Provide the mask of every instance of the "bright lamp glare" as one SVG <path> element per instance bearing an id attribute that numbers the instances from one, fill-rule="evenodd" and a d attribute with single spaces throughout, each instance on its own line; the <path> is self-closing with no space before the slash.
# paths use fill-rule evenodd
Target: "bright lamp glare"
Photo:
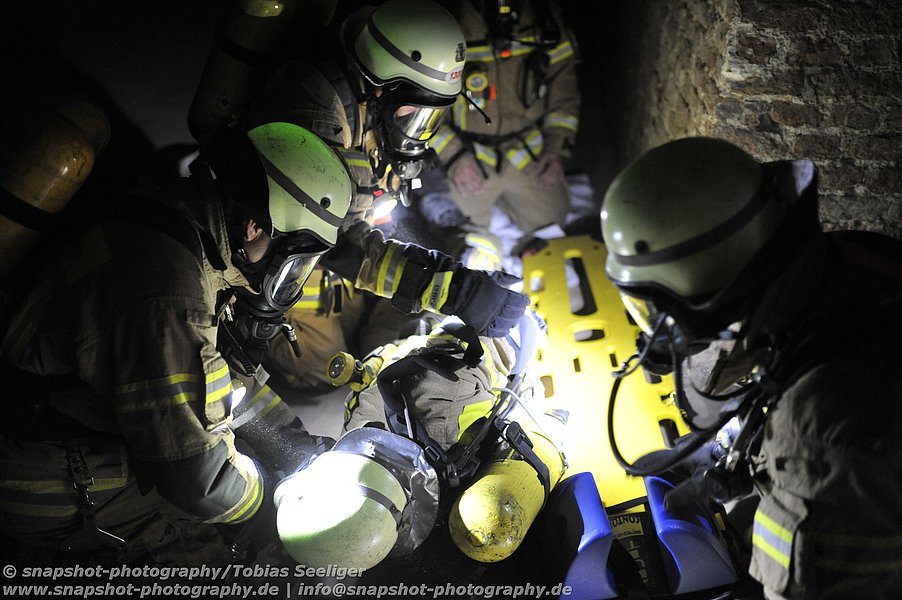
<path id="1" fill-rule="evenodd" d="M 377 221 L 386 217 L 390 214 L 397 204 L 397 201 L 393 199 L 384 199 L 377 204 L 374 208 L 374 213 L 373 218 Z"/>
<path id="2" fill-rule="evenodd" d="M 239 405 L 244 398 L 247 390 L 243 383 L 237 380 L 233 379 L 232 382 L 232 392 L 231 399 L 233 408 Z"/>

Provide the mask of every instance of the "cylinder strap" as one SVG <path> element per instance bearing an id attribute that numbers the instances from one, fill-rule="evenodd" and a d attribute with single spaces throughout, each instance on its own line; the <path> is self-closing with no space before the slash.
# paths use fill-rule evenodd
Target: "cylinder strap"
<path id="1" fill-rule="evenodd" d="M 266 67 L 270 65 L 272 59 L 266 55 L 245 47 L 234 41 L 222 29 L 218 29 L 215 33 L 215 42 L 220 46 L 223 51 L 237 61 L 244 63 L 252 67 Z"/>
<path id="2" fill-rule="evenodd" d="M 0 214 L 25 227 L 37 231 L 42 229 L 52 220 L 53 215 L 24 201 L 4 188 L 0 187 Z"/>

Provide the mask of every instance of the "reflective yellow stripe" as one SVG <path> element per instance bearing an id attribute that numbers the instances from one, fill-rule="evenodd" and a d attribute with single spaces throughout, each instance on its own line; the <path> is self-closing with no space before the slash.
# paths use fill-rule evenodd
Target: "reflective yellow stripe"
<path id="1" fill-rule="evenodd" d="M 248 500 L 239 510 L 236 514 L 226 520 L 226 522 L 235 523 L 246 521 L 254 515 L 262 504 L 263 496 L 263 487 L 258 478 L 253 481 L 253 488 L 251 496 Z"/>
<path id="2" fill-rule="evenodd" d="M 816 543 L 816 563 L 818 567 L 827 570 L 861 575 L 893 572 L 902 570 L 902 535 L 883 535 L 864 533 L 858 534 L 814 532 L 810 536 Z M 854 528 L 854 524 L 850 523 L 850 528 Z"/>
<path id="3" fill-rule="evenodd" d="M 491 167 L 495 167 L 497 164 L 497 160 L 496 153 L 490 147 L 477 143 L 473 143 L 474 150 L 477 158 Z"/>
<path id="4" fill-rule="evenodd" d="M 542 152 L 544 144 L 544 138 L 540 130 L 534 129 L 524 140 L 529 150 L 521 144 L 518 146 L 510 149 L 505 155 L 508 161 L 512 163 L 519 171 L 527 166 L 532 159 L 532 155 L 537 155 Z"/>
<path id="5" fill-rule="evenodd" d="M 763 513 L 759 511 L 755 513 L 754 521 L 759 524 L 785 542 L 791 543 L 793 539 L 793 533 L 780 525 L 775 521 Z"/>
<path id="6" fill-rule="evenodd" d="M 336 150 L 342 155 L 347 165 L 371 169 L 370 163 L 365 154 L 357 151 L 342 147 L 335 147 Z"/>
<path id="7" fill-rule="evenodd" d="M 401 278 L 406 260 L 399 244 L 389 241 L 387 250 L 380 263 L 376 284 L 376 293 L 381 296 L 389 298 L 393 296 L 397 289 Z"/>
<path id="8" fill-rule="evenodd" d="M 329 283 L 326 278 L 322 278 L 316 285 L 303 286 L 302 297 L 293 305 L 292 309 L 296 309 L 316 310 L 325 308 L 325 296 L 324 292 Z"/>
<path id="9" fill-rule="evenodd" d="M 788 569 L 791 561 L 791 549 L 794 533 L 786 529 L 765 514 L 759 509 L 754 515 L 753 538 L 753 545 L 759 549 L 783 567 Z"/>
<path id="10" fill-rule="evenodd" d="M 892 549 L 902 550 L 902 535 L 874 536 L 828 533 L 818 532 L 812 535 L 818 542 L 828 546 L 856 548 L 859 549 Z"/>
<path id="11" fill-rule="evenodd" d="M 456 138 L 456 135 L 453 130 L 446 128 L 438 133 L 433 139 L 430 145 L 436 153 L 440 154 L 445 149 L 452 139 Z"/>
<path id="12" fill-rule="evenodd" d="M 200 380 L 198 375 L 190 373 L 178 373 L 163 378 L 118 386 L 115 390 L 120 397 L 116 409 L 118 413 L 123 414 L 140 411 L 171 407 L 193 401 L 197 399 L 197 385 Z M 128 397 L 137 397 L 130 401 Z"/>
<path id="13" fill-rule="evenodd" d="M 278 395 L 265 384 L 252 400 L 252 405 L 254 405 L 254 409 L 253 411 L 257 418 L 261 418 L 275 407 L 280 401 L 280 399 Z"/>
<path id="14" fill-rule="evenodd" d="M 205 380 L 208 385 L 224 378 L 228 378 L 230 382 L 229 369 L 228 365 L 224 365 L 215 371 L 205 374 Z"/>
<path id="15" fill-rule="evenodd" d="M 574 50 L 570 42 L 566 40 L 562 42 L 549 53 L 550 60 L 550 64 L 554 65 L 574 55 Z"/>
<path id="16" fill-rule="evenodd" d="M 207 405 L 221 400 L 225 397 L 230 395 L 232 391 L 231 378 L 228 365 L 225 365 L 219 369 L 206 375 L 206 396 L 205 401 Z"/>
<path id="17" fill-rule="evenodd" d="M 753 544 L 783 567 L 788 569 L 790 564 L 790 557 L 771 545 L 763 537 L 758 534 L 753 534 Z"/>
<path id="18" fill-rule="evenodd" d="M 443 306 L 447 299 L 451 281 L 453 276 L 452 272 L 448 271 L 443 271 L 434 273 L 430 282 L 426 289 L 421 296 L 421 304 L 424 309 L 436 312 Z"/>
<path id="19" fill-rule="evenodd" d="M 452 108 L 453 121 L 460 129 L 467 130 L 467 113 L 469 109 L 469 105 L 465 99 L 461 95 L 455 102 Z"/>
<path id="20" fill-rule="evenodd" d="M 345 415 L 344 424 L 347 425 L 350 421 L 353 413 L 356 409 L 359 404 L 359 393 L 355 393 L 348 396 L 345 403 Z"/>
<path id="21" fill-rule="evenodd" d="M 199 377 L 193 374 L 181 373 L 156 380 L 120 386 L 116 391 L 122 396 L 116 408 L 120 414 L 171 407 L 193 401 L 197 399 L 196 387 Z M 210 404 L 219 401 L 231 393 L 231 380 L 228 367 L 224 366 L 213 373 L 205 375 L 205 403 Z M 145 395 L 151 396 L 129 401 L 127 396 L 140 396 Z"/>
<path id="22" fill-rule="evenodd" d="M 398 250 L 398 246 L 394 244 L 390 243 L 381 261 L 378 272 L 376 285 L 377 289 L 381 290 L 381 295 L 385 297 L 390 297 L 390 289 L 387 289 L 386 282 L 386 278 L 390 263 L 394 255 Z"/>
<path id="23" fill-rule="evenodd" d="M 187 373 L 179 373 L 169 376 L 153 380 L 121 385 L 116 388 L 117 393 L 122 394 L 127 394 L 180 383 L 189 382 L 195 382 L 199 381 L 199 377 L 195 374 Z"/>
<path id="24" fill-rule="evenodd" d="M 544 120 L 545 127 L 557 127 L 573 131 L 577 131 L 578 127 L 578 118 L 572 115 L 561 113 L 549 113 Z"/>
<path id="25" fill-rule="evenodd" d="M 465 237 L 465 242 L 470 252 L 465 259 L 465 263 L 468 268 L 492 271 L 500 269 L 502 261 L 501 254 L 499 250 L 491 239 L 474 234 L 467 234 Z"/>
<path id="26" fill-rule="evenodd" d="M 196 393 L 192 392 L 183 392 L 165 398 L 153 399 L 149 399 L 123 404 L 117 407 L 117 412 L 123 414 L 148 410 L 160 409 L 187 403 L 196 400 Z"/>
<path id="27" fill-rule="evenodd" d="M 467 46 L 467 60 L 470 62 L 482 62 L 491 61 L 494 57 L 492 46 Z"/>
<path id="28" fill-rule="evenodd" d="M 495 367 L 493 357 L 486 344 L 482 343 L 483 355 L 480 361 L 484 362 L 485 366 L 488 371 L 490 378 L 490 388 L 498 387 L 498 373 Z M 497 397 L 498 392 L 495 392 Z"/>

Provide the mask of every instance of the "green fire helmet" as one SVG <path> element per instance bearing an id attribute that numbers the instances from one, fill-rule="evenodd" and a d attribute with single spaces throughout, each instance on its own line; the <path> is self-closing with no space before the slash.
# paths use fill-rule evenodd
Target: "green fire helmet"
<path id="1" fill-rule="evenodd" d="M 260 158 L 267 176 L 268 192 L 268 209 L 273 235 L 288 235 L 307 234 L 330 247 L 335 245 L 339 228 L 350 205 L 352 188 L 346 167 L 333 149 L 310 131 L 290 123 L 276 122 L 261 125 L 250 130 L 247 134 Z"/>
<path id="2" fill-rule="evenodd" d="M 329 451 L 316 458 L 308 467 L 281 481 L 274 491 L 278 534 L 287 553 L 300 563 L 312 566 L 340 565 L 349 568 L 369 569 L 388 556 L 406 556 L 420 546 L 433 530 L 438 511 L 440 487 L 438 476 L 426 458 L 423 448 L 411 440 L 376 427 L 362 427 L 345 433 Z"/>
<path id="3" fill-rule="evenodd" d="M 624 169 L 612 182 L 604 198 L 601 214 L 603 237 L 608 250 L 606 274 L 621 291 L 631 295 L 659 291 L 673 297 L 687 299 L 698 298 L 717 292 L 732 282 L 773 235 L 785 217 L 785 204 L 774 201 L 765 188 L 762 166 L 748 154 L 731 143 L 713 138 L 693 137 L 669 142 L 650 150 Z"/>
<path id="4" fill-rule="evenodd" d="M 366 7 L 350 16 L 342 25 L 342 40 L 363 74 L 372 84 L 381 86 L 398 82 L 407 82 L 437 96 L 448 98 L 456 97 L 461 92 L 461 78 L 466 56 L 466 43 L 460 24 L 446 9 L 430 0 L 388 0 L 377 8 Z"/>
<path id="5" fill-rule="evenodd" d="M 364 569 L 372 568 L 387 556 L 397 542 L 400 517 L 407 501 L 402 485 L 391 472 L 372 458 L 351 452 L 329 451 L 316 458 L 309 467 L 282 481 L 276 489 L 274 497 L 277 507 L 277 530 L 286 552 L 301 564 L 317 567 L 332 565 Z"/>

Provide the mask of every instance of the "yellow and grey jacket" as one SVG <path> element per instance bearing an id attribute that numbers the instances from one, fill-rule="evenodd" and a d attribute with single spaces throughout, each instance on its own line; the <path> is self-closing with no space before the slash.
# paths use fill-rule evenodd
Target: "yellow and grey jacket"
<path id="1" fill-rule="evenodd" d="M 453 108 L 451 121 L 437 133 L 430 144 L 446 168 L 464 153 L 474 154 L 486 168 L 497 169 L 505 160 L 521 171 L 544 151 L 554 152 L 565 158 L 569 157 L 577 131 L 580 99 L 577 75 L 578 54 L 575 39 L 568 32 L 556 7 L 551 5 L 560 35 L 557 45 L 547 49 L 535 46 L 541 31 L 529 2 L 524 2 L 520 24 L 513 33 L 513 40 L 506 49 L 492 44 L 485 21 L 469 0 L 460 0 L 457 13 L 467 40 L 467 62 L 464 72 L 464 93 L 492 119 L 490 125 L 463 97 L 459 97 Z"/>
<path id="2" fill-rule="evenodd" d="M 449 448 L 460 440 L 461 434 L 490 411 L 498 399 L 500 389 L 505 387 L 515 359 L 514 350 L 504 338 L 479 337 L 483 353 L 477 366 L 457 371 L 458 380 L 451 381 L 426 370 L 409 391 L 411 415 L 422 422 L 429 436 L 445 449 Z M 452 356 L 461 357 L 466 350 L 468 343 L 438 327 L 429 334 L 410 337 L 382 347 L 373 352 L 383 358 L 382 369 L 410 355 L 438 347 Z M 347 396 L 344 429 L 348 431 L 372 424 L 388 427 L 382 395 L 374 382 L 370 387 Z"/>
<path id="3" fill-rule="evenodd" d="M 246 279 L 232 264 L 223 213 L 209 181 L 196 177 L 180 181 L 144 208 L 155 215 L 155 225 L 149 225 L 145 215 L 119 216 L 88 226 L 41 275 L 13 317 L 0 346 L 2 357 L 17 369 L 47 378 L 68 377 L 83 385 L 76 394 L 66 390 L 48 395 L 48 413 L 74 422 L 85 437 L 102 440 L 108 458 L 98 462 L 87 456 L 88 463 L 104 465 L 93 491 L 114 499 L 118 489 L 138 482 L 143 491 L 154 487 L 167 502 L 199 522 L 236 523 L 253 517 L 263 499 L 262 479 L 255 462 L 235 449 L 235 435 L 230 427 L 232 380 L 228 366 L 216 348 L 218 291 L 246 285 Z M 33 473 L 25 482 L 12 456 L 0 461 L 0 508 L 8 518 L 43 517 L 75 518 L 77 500 L 67 482 L 52 474 L 66 473 L 66 465 L 51 464 L 66 457 L 51 449 L 67 444 L 40 421 L 32 424 L 33 438 L 47 444 L 47 473 Z M 268 419 L 285 418 L 289 410 L 276 401 Z M 200 252 L 187 241 L 194 239 L 204 249 Z"/>

